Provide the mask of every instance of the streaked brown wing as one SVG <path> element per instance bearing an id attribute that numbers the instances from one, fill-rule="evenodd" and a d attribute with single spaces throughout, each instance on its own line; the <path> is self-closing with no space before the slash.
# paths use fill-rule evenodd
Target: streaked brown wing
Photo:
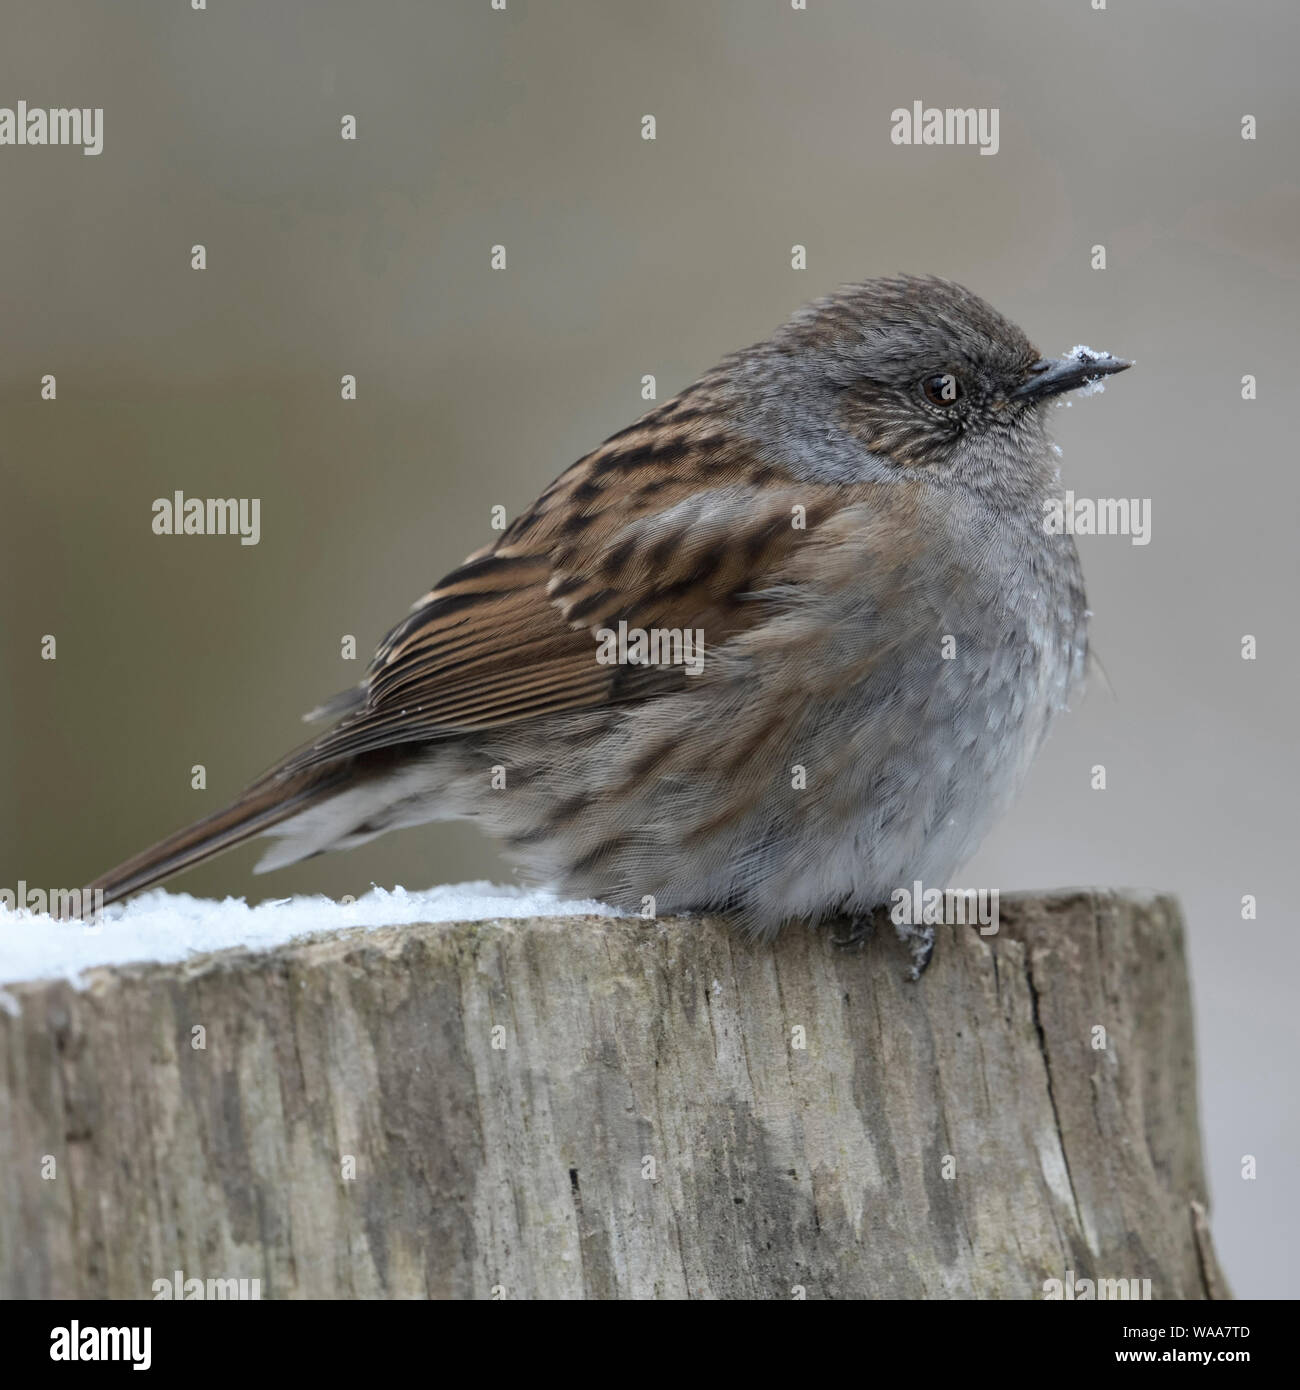
<path id="1" fill-rule="evenodd" d="M 846 490 L 803 486 L 736 450 L 730 439 L 695 423 L 666 435 L 661 426 L 647 446 L 634 427 L 569 469 L 492 547 L 471 557 L 430 592 L 382 642 L 363 682 L 361 708 L 275 770 L 278 776 L 366 751 L 573 710 L 647 698 L 688 680 L 681 667 L 608 665 L 598 663 L 595 630 L 626 621 L 631 628 L 701 628 L 709 650 L 760 622 L 769 605 L 753 596 L 779 578 L 792 553 L 813 535 L 819 517 L 844 504 Z M 808 511 L 806 530 L 791 524 L 796 504 Z"/>

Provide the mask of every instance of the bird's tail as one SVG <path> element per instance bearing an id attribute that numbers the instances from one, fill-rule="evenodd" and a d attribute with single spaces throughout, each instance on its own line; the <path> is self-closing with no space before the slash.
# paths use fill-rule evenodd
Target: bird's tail
<path id="1" fill-rule="evenodd" d="M 101 893 L 103 906 L 151 886 L 176 873 L 204 861 L 266 831 L 331 795 L 345 778 L 344 767 L 312 768 L 284 778 L 271 774 L 259 780 L 230 805 L 177 832 L 93 880 L 83 891 L 83 901 L 96 901 L 92 894 Z"/>

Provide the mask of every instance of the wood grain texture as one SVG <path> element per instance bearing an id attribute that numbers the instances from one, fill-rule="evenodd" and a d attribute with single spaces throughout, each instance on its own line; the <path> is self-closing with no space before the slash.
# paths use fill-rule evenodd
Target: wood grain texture
<path id="1" fill-rule="evenodd" d="M 56 982 L 10 987 L 18 1012 L 0 1012 L 0 1297 L 149 1297 L 156 1278 L 260 1278 L 262 1297 L 758 1297 L 1039 1297 L 1052 1277 L 1150 1279 L 1154 1298 L 1226 1296 L 1208 1236 L 1183 925 L 1170 897 L 1066 892 L 1002 898 L 1000 933 L 942 927 L 934 965 L 918 985 L 905 980 L 903 951 L 889 938 L 846 952 L 824 934 L 790 930 L 774 945 L 747 945 L 715 920 L 546 919 L 337 932 L 266 953 L 228 952 L 183 964 L 96 971 L 84 991 Z"/>

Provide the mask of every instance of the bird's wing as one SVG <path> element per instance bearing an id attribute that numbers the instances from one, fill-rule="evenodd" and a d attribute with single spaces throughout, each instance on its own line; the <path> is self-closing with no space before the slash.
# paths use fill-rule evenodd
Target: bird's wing
<path id="1" fill-rule="evenodd" d="M 781 583 L 816 564 L 812 552 L 828 544 L 821 524 L 843 513 L 865 489 L 808 485 L 734 451 L 719 463 L 716 451 L 688 441 L 678 453 L 665 446 L 629 465 L 610 445 L 571 468 L 492 547 L 471 557 L 426 595 L 380 645 L 349 713 L 337 726 L 284 761 L 272 774 L 280 777 L 364 752 L 574 710 L 644 699 L 685 684 L 684 667 L 604 664 L 597 659 L 599 629 L 697 629 L 710 652 L 764 621 Z"/>

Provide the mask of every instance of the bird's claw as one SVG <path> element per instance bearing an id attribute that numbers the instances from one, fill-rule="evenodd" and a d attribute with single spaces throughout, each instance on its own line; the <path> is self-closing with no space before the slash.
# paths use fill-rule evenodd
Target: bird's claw
<path id="1" fill-rule="evenodd" d="M 843 949 L 859 946 L 863 946 L 874 938 L 877 924 L 876 919 L 877 912 L 874 910 L 866 914 L 855 916 L 849 919 L 847 930 L 839 934 L 832 934 L 831 939 L 834 946 Z"/>
<path id="2" fill-rule="evenodd" d="M 899 938 L 910 952 L 913 961 L 907 977 L 914 981 L 919 980 L 930 964 L 935 948 L 936 932 L 933 924 L 894 923 L 895 930 Z M 882 905 L 865 914 L 855 916 L 850 919 L 846 931 L 831 936 L 832 944 L 841 949 L 862 946 L 874 938 L 877 927 L 883 920 L 890 920 L 888 905 Z"/>
<path id="3" fill-rule="evenodd" d="M 919 980 L 930 964 L 935 948 L 936 932 L 933 924 L 904 924 L 895 924 L 896 934 L 911 953 L 913 962 L 908 977 L 913 981 Z"/>

